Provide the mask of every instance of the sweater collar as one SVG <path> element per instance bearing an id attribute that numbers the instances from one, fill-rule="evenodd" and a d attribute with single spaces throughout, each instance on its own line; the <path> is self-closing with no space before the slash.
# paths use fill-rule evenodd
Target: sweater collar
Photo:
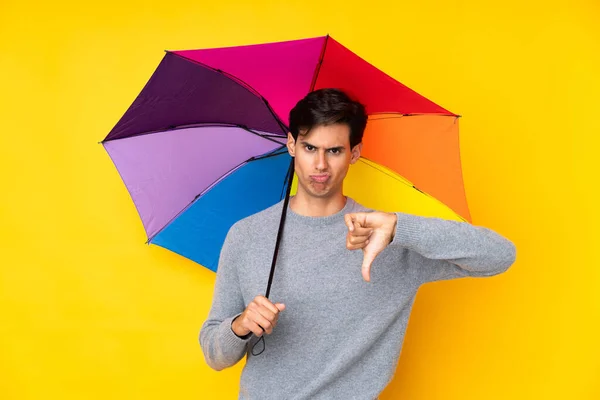
<path id="1" fill-rule="evenodd" d="M 340 219 L 343 220 L 344 215 L 350 212 L 355 208 L 355 201 L 346 195 L 346 202 L 343 208 L 339 211 L 333 214 L 326 216 L 321 216 L 317 217 L 313 216 L 305 216 L 294 212 L 288 204 L 287 215 L 287 220 L 293 224 L 298 224 L 310 226 L 327 226 L 332 224 L 339 223 Z"/>

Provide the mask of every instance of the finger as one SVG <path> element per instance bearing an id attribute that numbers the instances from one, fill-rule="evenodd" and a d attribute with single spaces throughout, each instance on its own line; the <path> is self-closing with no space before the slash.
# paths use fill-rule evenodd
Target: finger
<path id="1" fill-rule="evenodd" d="M 259 305 L 268 309 L 274 314 L 278 313 L 279 311 L 277 307 L 269 300 L 266 297 L 262 296 L 257 296 L 255 299 L 256 303 L 260 304 Z"/>
<path id="2" fill-rule="evenodd" d="M 347 243 L 346 247 L 347 247 L 348 250 L 356 250 L 365 248 L 369 243 L 369 240 L 359 244 L 355 244 Z"/>
<path id="3" fill-rule="evenodd" d="M 268 334 L 272 333 L 273 323 L 258 312 L 253 312 L 253 313 L 251 317 L 254 323 L 259 324 L 257 325 L 261 328 Z"/>
<path id="4" fill-rule="evenodd" d="M 351 232 L 353 232 L 355 228 L 354 226 L 353 219 L 353 214 L 345 214 L 344 219 L 348 229 Z"/>
<path id="5" fill-rule="evenodd" d="M 249 331 L 257 336 L 261 336 L 264 332 L 264 330 L 254 321 L 254 317 L 252 311 L 248 309 L 244 314 L 244 316 L 241 323 L 242 327 L 249 330 Z"/>
<path id="6" fill-rule="evenodd" d="M 361 213 L 356 213 L 352 214 L 353 217 L 354 227 L 363 227 L 363 228 L 367 227 L 367 217 L 368 213 L 360 212 Z"/>
<path id="7" fill-rule="evenodd" d="M 247 327 L 255 336 L 260 337 L 263 335 L 264 331 L 259 325 L 254 322 L 250 321 Z"/>
<path id="8" fill-rule="evenodd" d="M 275 306 L 279 309 L 279 313 L 277 314 L 276 314 L 275 318 L 272 323 L 274 328 L 276 327 L 280 314 L 285 308 L 285 304 L 281 303 L 276 303 Z"/>
<path id="9" fill-rule="evenodd" d="M 357 224 L 355 224 L 354 231 L 350 234 L 353 236 L 369 236 L 372 234 L 373 230 L 372 228 L 366 228 L 361 226 Z"/>
<path id="10" fill-rule="evenodd" d="M 362 270 L 362 274 L 363 278 L 366 282 L 370 282 L 370 273 L 372 264 L 376 256 L 376 254 L 369 252 L 365 252 L 363 258 L 363 262 L 361 270 Z"/>
<path id="11" fill-rule="evenodd" d="M 262 327 L 266 328 L 267 325 L 258 321 L 260 320 L 273 321 L 276 314 L 272 313 L 269 309 L 258 303 L 254 301 L 249 304 L 247 309 L 248 317 L 254 322 L 259 323 Z"/>
<path id="12" fill-rule="evenodd" d="M 277 316 L 277 314 L 272 312 L 271 310 L 265 307 L 261 306 L 259 306 L 255 311 L 261 316 L 267 320 L 271 322 L 275 320 Z"/>
<path id="13" fill-rule="evenodd" d="M 370 239 L 368 238 L 371 236 L 360 236 L 348 235 L 347 240 L 347 242 L 353 245 L 363 243 Z"/>

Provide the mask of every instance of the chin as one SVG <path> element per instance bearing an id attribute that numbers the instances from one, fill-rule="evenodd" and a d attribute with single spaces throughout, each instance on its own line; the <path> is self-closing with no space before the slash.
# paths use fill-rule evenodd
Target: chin
<path id="1" fill-rule="evenodd" d="M 327 187 L 327 188 L 321 190 L 317 190 L 311 187 L 310 186 L 310 190 L 307 191 L 308 194 L 314 197 L 321 198 L 325 198 L 332 197 L 335 192 L 331 187 Z"/>

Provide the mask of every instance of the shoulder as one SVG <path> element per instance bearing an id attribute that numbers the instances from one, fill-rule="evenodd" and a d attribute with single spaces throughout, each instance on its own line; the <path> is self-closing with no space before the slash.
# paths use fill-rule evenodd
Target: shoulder
<path id="1" fill-rule="evenodd" d="M 347 213 L 368 212 L 373 212 L 374 210 L 364 206 L 356 201 L 352 198 L 351 197 L 347 197 L 347 201 L 348 203 L 346 209 L 347 209 Z"/>
<path id="2" fill-rule="evenodd" d="M 273 226 L 277 226 L 280 218 L 283 205 L 283 201 L 281 201 L 263 210 L 235 222 L 230 229 L 229 234 L 230 236 L 238 238 L 247 238 L 250 236 L 260 235 L 273 230 Z"/>

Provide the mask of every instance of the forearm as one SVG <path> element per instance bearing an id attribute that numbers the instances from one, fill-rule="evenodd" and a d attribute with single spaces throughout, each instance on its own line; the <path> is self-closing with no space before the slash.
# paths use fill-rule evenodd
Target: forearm
<path id="1" fill-rule="evenodd" d="M 516 249 L 513 243 L 490 229 L 476 226 L 467 223 L 434 218 L 430 218 L 401 213 L 396 213 L 397 219 L 395 233 L 391 244 L 405 247 L 433 260 L 444 260 L 452 263 L 467 271 L 480 274 L 492 274 L 499 273 L 507 269 L 514 263 L 516 256 Z"/>
<path id="2" fill-rule="evenodd" d="M 235 224 L 229 231 L 222 248 L 218 266 L 212 307 L 208 317 L 202 326 L 199 339 L 207 364 L 212 368 L 219 371 L 234 365 L 244 356 L 249 338 L 245 340 L 239 337 L 232 331 L 231 322 L 244 310 L 245 306 L 237 273 L 237 263 L 241 261 L 239 257 L 241 238 Z"/>
<path id="3" fill-rule="evenodd" d="M 247 344 L 251 335 L 244 339 L 237 336 L 233 331 L 231 326 L 232 322 L 237 315 L 221 321 L 214 319 L 209 319 L 204 323 L 200 333 L 200 342 L 207 364 L 212 368 L 219 371 L 234 365 L 242 359 L 246 352 L 247 348 Z"/>

